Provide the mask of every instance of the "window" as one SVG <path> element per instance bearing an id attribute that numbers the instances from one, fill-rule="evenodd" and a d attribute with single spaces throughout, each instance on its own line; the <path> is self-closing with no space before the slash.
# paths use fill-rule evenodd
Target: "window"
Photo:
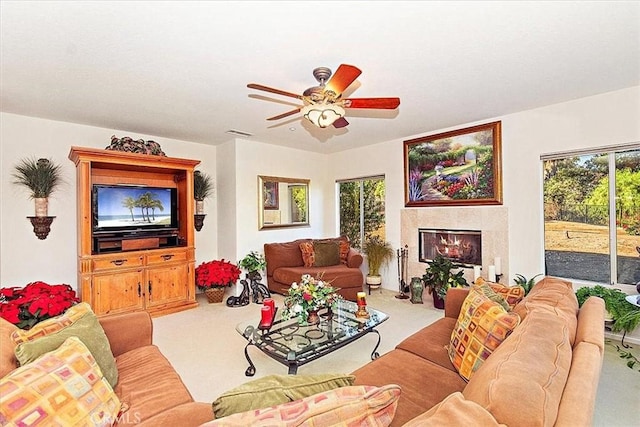
<path id="1" fill-rule="evenodd" d="M 348 236 L 353 247 L 362 248 L 364 241 L 373 236 L 378 236 L 385 240 L 385 184 L 384 175 L 350 180 L 338 181 L 339 207 L 339 226 L 340 234 Z"/>
<path id="2" fill-rule="evenodd" d="M 640 145 L 585 152 L 576 152 L 543 157 L 543 176 L 545 239 L 545 274 L 572 279 L 614 284 L 634 284 L 640 281 Z"/>

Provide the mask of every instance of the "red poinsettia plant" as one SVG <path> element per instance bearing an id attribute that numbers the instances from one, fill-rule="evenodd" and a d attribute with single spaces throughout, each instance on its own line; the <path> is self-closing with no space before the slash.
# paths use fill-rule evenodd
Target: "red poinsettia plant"
<path id="1" fill-rule="evenodd" d="M 239 278 L 242 271 L 237 266 L 228 261 L 221 259 L 202 263 L 196 268 L 195 273 L 196 286 L 201 290 L 205 290 L 209 288 L 220 288 L 233 285 Z"/>
<path id="2" fill-rule="evenodd" d="M 63 313 L 70 307 L 79 302 L 75 292 L 68 284 L 50 285 L 40 281 L 27 284 L 24 288 L 14 287 L 0 289 L 0 317 L 22 329 L 29 329 L 38 322 L 54 317 Z"/>

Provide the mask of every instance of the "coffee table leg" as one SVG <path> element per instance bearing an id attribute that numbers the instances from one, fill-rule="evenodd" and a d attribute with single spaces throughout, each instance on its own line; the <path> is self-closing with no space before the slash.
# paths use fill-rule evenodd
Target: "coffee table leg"
<path id="1" fill-rule="evenodd" d="M 252 343 L 248 343 L 245 347 L 244 351 L 246 360 L 248 361 L 249 365 L 245 372 L 245 376 L 254 376 L 256 371 L 256 369 L 249 356 L 248 351 L 248 347 L 253 344 Z"/>
<path id="2" fill-rule="evenodd" d="M 295 352 L 291 351 L 290 351 L 287 356 L 288 368 L 289 366 L 288 373 L 290 375 L 295 375 L 297 374 L 298 364 L 296 360 L 295 359 Z"/>
<path id="3" fill-rule="evenodd" d="M 378 331 L 374 329 L 373 329 L 369 332 L 372 332 L 378 335 L 378 340 L 376 345 L 371 354 L 371 359 L 374 360 L 380 356 L 380 355 L 377 351 L 381 341 L 381 337 Z"/>

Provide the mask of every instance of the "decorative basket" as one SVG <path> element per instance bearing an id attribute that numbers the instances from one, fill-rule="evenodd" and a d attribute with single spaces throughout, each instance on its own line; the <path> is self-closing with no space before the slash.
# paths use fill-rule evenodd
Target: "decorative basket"
<path id="1" fill-rule="evenodd" d="M 204 291 L 205 295 L 206 295 L 209 303 L 220 303 L 223 301 L 225 292 L 225 288 L 216 287 L 214 288 L 209 288 Z"/>

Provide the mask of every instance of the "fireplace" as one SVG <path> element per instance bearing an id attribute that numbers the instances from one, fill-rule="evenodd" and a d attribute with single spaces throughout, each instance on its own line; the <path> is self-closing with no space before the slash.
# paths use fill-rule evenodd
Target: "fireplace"
<path id="1" fill-rule="evenodd" d="M 431 262 L 437 255 L 441 255 L 455 263 L 461 264 L 466 267 L 472 267 L 475 265 L 482 265 L 482 252 L 481 231 L 477 230 L 451 230 L 418 228 L 419 250 L 419 262 Z"/>

